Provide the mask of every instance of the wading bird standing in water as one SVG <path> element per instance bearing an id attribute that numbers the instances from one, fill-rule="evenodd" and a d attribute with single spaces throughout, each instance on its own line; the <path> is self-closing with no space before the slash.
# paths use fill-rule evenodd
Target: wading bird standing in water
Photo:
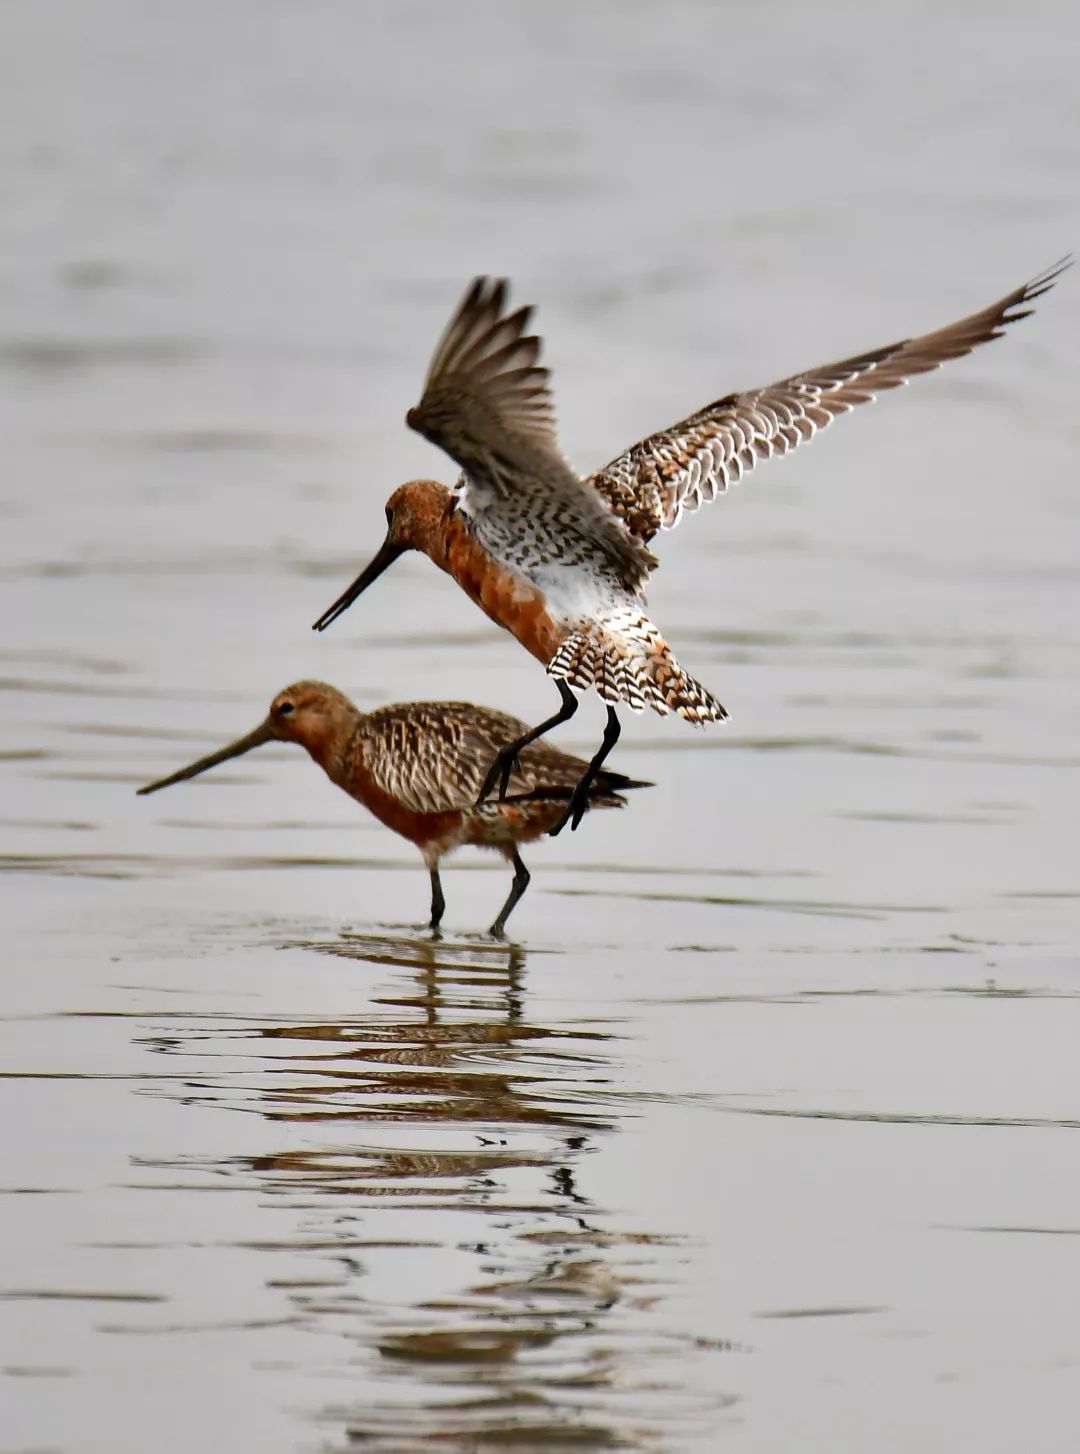
<path id="1" fill-rule="evenodd" d="M 445 907 L 439 871 L 440 859 L 463 844 L 494 848 L 515 868 L 511 891 L 489 932 L 501 937 L 506 921 L 531 881 L 517 847 L 550 831 L 582 777 L 587 763 L 541 742 L 523 749 L 511 774 L 505 799 L 478 801 L 478 790 L 493 753 L 503 742 L 525 735 L 525 723 L 501 712 L 460 702 L 416 702 L 388 706 L 363 714 L 336 687 L 306 680 L 278 692 L 263 723 L 246 736 L 137 792 L 142 796 L 192 777 L 271 741 L 295 742 L 303 746 L 331 780 L 387 826 L 419 848 L 431 876 L 431 928 L 438 928 Z M 606 771 L 594 775 L 587 806 L 607 808 L 624 807 L 623 791 L 652 785 Z"/>
<path id="2" fill-rule="evenodd" d="M 500 745 L 481 784 L 481 801 L 499 784 L 500 798 L 509 793 L 515 761 L 524 748 L 577 711 L 575 691 L 593 686 L 608 705 L 604 738 L 551 832 L 580 823 L 595 778 L 621 731 L 614 704 L 676 714 L 695 724 L 725 719 L 725 710 L 709 691 L 685 672 L 645 610 L 646 582 L 657 561 L 647 546 L 659 530 L 674 528 L 684 513 L 723 493 L 763 459 L 788 453 L 841 414 L 1000 335 L 1005 326 L 1023 317 L 1069 263 L 1067 259 L 980 312 L 937 331 L 786 378 L 770 386 L 727 395 L 665 430 L 647 437 L 593 475 L 581 479 L 559 452 L 547 369 L 537 365 L 542 341 L 527 333 L 531 308 L 507 312 L 507 283 L 480 278 L 469 289 L 434 353 L 421 402 L 407 413 L 407 423 L 445 451 L 463 472 L 453 489 L 429 479 L 400 485 L 386 504 L 387 536 L 372 562 L 314 625 L 324 630 L 405 550 L 421 550 L 547 667 L 561 694 L 561 709 L 546 721 Z"/>

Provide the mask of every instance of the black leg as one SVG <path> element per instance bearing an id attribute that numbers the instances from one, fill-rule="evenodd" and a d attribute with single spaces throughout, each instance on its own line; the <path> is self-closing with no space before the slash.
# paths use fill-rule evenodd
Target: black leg
<path id="1" fill-rule="evenodd" d="M 434 931 L 438 929 L 445 909 L 445 905 L 438 865 L 436 864 L 429 869 L 432 891 L 430 928 Z"/>
<path id="2" fill-rule="evenodd" d="M 612 705 L 607 706 L 607 722 L 600 748 L 589 764 L 584 775 L 576 785 L 565 812 L 550 832 L 550 836 L 557 836 L 570 821 L 572 830 L 576 830 L 588 808 L 589 793 L 602 765 L 618 740 L 621 732 L 621 726 Z"/>
<path id="3" fill-rule="evenodd" d="M 494 937 L 502 937 L 506 921 L 529 885 L 531 876 L 515 847 L 511 851 L 511 860 L 515 869 L 515 874 L 509 895 L 489 932 Z"/>
<path id="4" fill-rule="evenodd" d="M 556 679 L 562 700 L 562 706 L 558 712 L 518 739 L 501 747 L 498 751 L 487 774 L 477 799 L 477 804 L 483 803 L 491 792 L 496 781 L 500 781 L 499 800 L 505 799 L 511 774 L 520 752 L 526 747 L 557 726 L 571 718 L 577 710 L 578 700 L 564 680 Z"/>

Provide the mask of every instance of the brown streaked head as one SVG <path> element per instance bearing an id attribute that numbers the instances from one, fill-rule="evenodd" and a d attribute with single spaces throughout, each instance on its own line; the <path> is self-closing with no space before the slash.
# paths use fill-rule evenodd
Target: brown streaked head
<path id="1" fill-rule="evenodd" d="M 267 720 L 272 726 L 275 739 L 299 743 L 326 771 L 335 752 L 347 742 L 361 714 L 349 698 L 335 687 L 323 682 L 306 680 L 291 685 L 278 694 L 271 705 Z"/>
<path id="2" fill-rule="evenodd" d="M 302 681 L 289 686 L 277 694 L 264 721 L 251 732 L 223 748 L 162 779 L 138 789 L 138 795 L 145 795 L 199 775 L 212 768 L 272 741 L 292 741 L 304 746 L 320 765 L 325 766 L 329 753 L 350 731 L 359 715 L 353 703 L 333 686 L 315 681 Z"/>
<path id="3" fill-rule="evenodd" d="M 407 550 L 419 550 L 429 554 L 440 532 L 453 499 L 452 490 L 437 481 L 422 479 L 407 482 L 396 489 L 386 503 L 387 534 L 381 547 L 359 576 L 313 625 L 314 630 L 322 631 L 336 619 L 381 575 Z"/>

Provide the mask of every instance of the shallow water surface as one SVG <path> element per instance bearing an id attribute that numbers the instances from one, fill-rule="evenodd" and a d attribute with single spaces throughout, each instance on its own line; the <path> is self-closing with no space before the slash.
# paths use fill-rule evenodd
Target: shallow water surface
<path id="1" fill-rule="evenodd" d="M 8 461 L 0 497 L 0 872 L 5 958 L 0 1055 L 6 1150 L 0 1183 L 0 1454 L 143 1454 L 143 1450 L 380 1451 L 920 1451 L 1066 1449 L 1080 1416 L 1080 1188 L 1079 577 L 1072 361 L 1080 297 L 1073 274 L 1006 340 L 856 417 L 666 537 L 650 606 L 683 660 L 732 711 L 723 729 L 627 717 L 617 765 L 658 787 L 525 854 L 535 877 L 502 945 L 480 935 L 509 887 L 502 862 L 466 853 L 446 869 L 446 937 L 421 929 L 429 888 L 419 857 L 339 794 L 296 749 L 273 747 L 148 800 L 133 790 L 255 726 L 275 690 L 301 676 L 329 679 L 360 703 L 464 697 L 537 720 L 552 709 L 550 682 L 425 562 L 407 559 L 325 636 L 308 629 L 376 545 L 390 487 L 445 465 L 403 426 L 434 337 L 465 278 L 490 267 L 540 303 L 568 453 L 584 467 L 718 393 L 963 315 L 1077 244 L 1074 14 L 1062 6 L 916 7 L 870 20 L 843 6 L 474 5 L 146 6 L 57 3 L 3 16 L 0 401 Z M 560 740 L 585 752 L 603 720 L 590 702 Z"/>

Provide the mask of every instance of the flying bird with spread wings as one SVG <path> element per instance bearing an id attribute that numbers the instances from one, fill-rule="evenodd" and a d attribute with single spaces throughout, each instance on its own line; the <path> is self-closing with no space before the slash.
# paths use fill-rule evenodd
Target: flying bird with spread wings
<path id="1" fill-rule="evenodd" d="M 498 786 L 503 799 L 520 751 L 574 714 L 580 692 L 593 686 L 608 706 L 603 739 L 551 833 L 578 824 L 589 805 L 590 788 L 621 732 L 616 705 L 675 714 L 698 725 L 727 717 L 717 698 L 683 669 L 645 608 L 648 577 L 658 563 L 649 546 L 659 531 L 674 528 L 685 513 L 725 492 L 763 460 L 788 453 L 846 412 L 1001 335 L 1006 326 L 1024 317 L 1071 263 L 1065 259 L 988 307 L 942 329 L 791 376 L 766 387 L 727 395 L 633 446 L 593 475 L 580 477 L 559 451 L 548 368 L 540 366 L 541 339 L 528 331 L 532 308 L 508 311 L 508 283 L 479 277 L 470 287 L 435 350 L 422 398 L 406 415 L 407 424 L 447 453 L 462 472 L 453 488 L 429 479 L 402 484 L 386 502 L 386 540 L 368 566 L 314 625 L 323 631 L 406 550 L 421 550 L 545 666 L 561 694 L 558 712 L 498 749 L 480 790 L 481 802 Z"/>

